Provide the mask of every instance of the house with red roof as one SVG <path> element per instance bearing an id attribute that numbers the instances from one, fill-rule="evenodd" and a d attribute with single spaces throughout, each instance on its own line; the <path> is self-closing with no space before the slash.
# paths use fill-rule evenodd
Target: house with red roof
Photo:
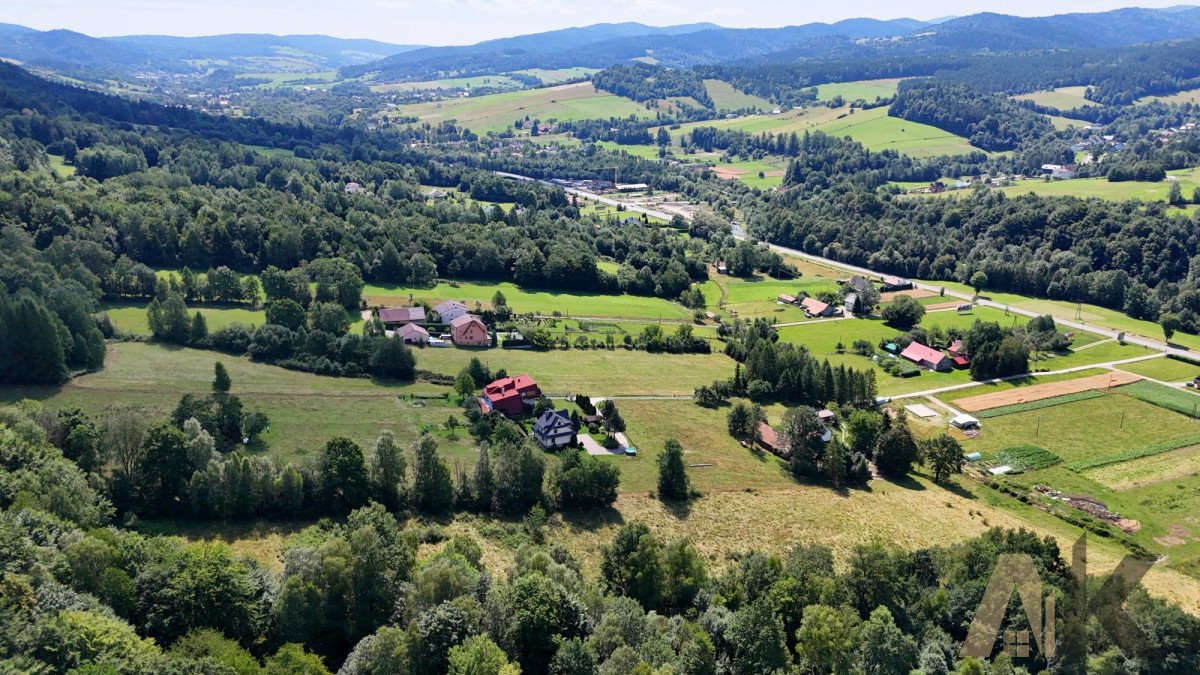
<path id="1" fill-rule="evenodd" d="M 759 422 L 757 428 L 757 435 L 759 443 L 764 449 L 771 453 L 786 459 L 791 456 L 791 449 L 789 440 L 785 435 L 781 434 L 765 422 Z"/>
<path id="2" fill-rule="evenodd" d="M 479 318 L 473 315 L 467 314 L 458 317 L 450 322 L 452 340 L 456 346 L 465 347 L 473 347 L 490 346 L 491 338 L 486 326 Z"/>
<path id="3" fill-rule="evenodd" d="M 527 373 L 513 377 L 501 378 L 485 386 L 479 399 L 481 411 L 487 413 L 494 410 L 506 415 L 513 416 L 522 414 L 527 406 L 532 406 L 541 393 L 539 387 Z"/>
<path id="4" fill-rule="evenodd" d="M 806 297 L 798 303 L 808 316 L 812 318 L 819 317 L 828 317 L 834 315 L 836 310 L 828 304 L 816 299 L 812 297 Z"/>
<path id="5" fill-rule="evenodd" d="M 901 353 L 901 357 L 921 367 L 940 372 L 950 370 L 953 364 L 952 360 L 941 351 L 917 342 L 912 342 Z"/>
<path id="6" fill-rule="evenodd" d="M 423 323 L 426 319 L 426 315 L 423 307 L 407 307 L 403 308 L 386 308 L 380 309 L 378 313 L 380 321 L 386 326 L 393 326 L 414 323 Z"/>

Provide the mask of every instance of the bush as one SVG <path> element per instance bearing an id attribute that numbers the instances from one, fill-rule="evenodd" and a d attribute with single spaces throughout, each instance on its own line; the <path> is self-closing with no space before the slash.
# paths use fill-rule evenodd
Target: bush
<path id="1" fill-rule="evenodd" d="M 747 394 L 750 399 L 757 402 L 768 401 L 774 394 L 774 388 L 772 384 L 763 380 L 752 380 L 747 386 Z"/>
<path id="2" fill-rule="evenodd" d="M 216 330 L 209 335 L 209 343 L 213 349 L 232 354 L 243 354 L 247 352 L 251 341 L 251 330 L 243 324 L 234 323 Z"/>

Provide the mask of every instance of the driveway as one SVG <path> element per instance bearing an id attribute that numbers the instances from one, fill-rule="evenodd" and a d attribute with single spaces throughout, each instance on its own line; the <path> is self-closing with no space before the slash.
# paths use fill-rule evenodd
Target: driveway
<path id="1" fill-rule="evenodd" d="M 625 451 L 624 445 L 614 450 L 609 450 L 600 444 L 588 434 L 580 434 L 576 436 L 578 442 L 589 455 L 598 456 L 602 456 L 623 455 Z"/>

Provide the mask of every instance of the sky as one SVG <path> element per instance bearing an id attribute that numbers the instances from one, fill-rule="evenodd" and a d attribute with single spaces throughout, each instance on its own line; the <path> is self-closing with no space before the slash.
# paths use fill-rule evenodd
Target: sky
<path id="1" fill-rule="evenodd" d="M 920 3 L 899 3 L 894 0 L 860 0 L 843 3 L 808 0 L 617 0 L 606 3 L 593 0 L 273 0 L 0 0 L 0 22 L 15 23 L 38 29 L 64 28 L 96 36 L 141 34 L 206 35 L 229 33 L 324 34 L 347 38 L 369 38 L 397 44 L 468 44 L 483 40 L 605 22 L 635 21 L 652 25 L 668 25 L 708 21 L 730 27 L 774 27 L 858 17 L 930 19 L 989 11 L 1029 16 L 1075 12 L 1095 12 L 1129 6 L 1164 7 L 1182 4 L 1180 0 L 1014 0 L 999 4 L 958 0 L 926 0 Z"/>

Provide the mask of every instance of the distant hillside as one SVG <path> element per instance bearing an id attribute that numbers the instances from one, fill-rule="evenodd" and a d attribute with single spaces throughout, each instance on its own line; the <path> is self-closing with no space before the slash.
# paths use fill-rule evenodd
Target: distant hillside
<path id="1" fill-rule="evenodd" d="M 226 59 L 235 58 L 281 56 L 294 54 L 296 50 L 324 59 L 323 65 L 333 68 L 381 59 L 389 56 L 422 48 L 418 45 L 399 45 L 364 39 L 345 39 L 319 35 L 228 34 L 202 37 L 179 37 L 155 35 L 114 37 L 106 41 L 142 49 L 165 49 L 200 57 Z"/>
<path id="2" fill-rule="evenodd" d="M 697 24 L 659 28 L 634 23 L 598 25 L 489 41 L 462 47 L 439 47 L 417 50 L 384 59 L 376 63 L 342 68 L 342 74 L 349 77 L 375 71 L 383 81 L 419 80 L 448 75 L 488 74 L 534 67 L 559 67 L 582 66 L 601 68 L 628 60 L 646 58 L 671 66 L 707 64 L 772 53 L 804 39 L 836 35 L 850 35 L 854 37 L 880 37 L 907 33 L 925 24 L 911 19 L 880 21 L 869 19 L 852 19 L 832 24 L 814 23 L 801 26 L 765 29 L 728 29 L 709 24 Z"/>
<path id="3" fill-rule="evenodd" d="M 778 28 L 731 29 L 702 24 L 661 29 L 635 24 L 599 25 L 490 41 L 469 46 L 415 50 L 372 63 L 342 68 L 343 75 L 354 76 L 376 71 L 382 81 L 422 80 L 448 76 L 485 75 L 527 68 L 583 66 L 601 68 L 638 59 L 673 67 L 738 63 L 784 63 L 802 60 L 882 59 L 930 54 L 963 54 L 1114 48 L 1143 43 L 1200 38 L 1200 7 L 1176 7 L 1167 9 L 1123 9 L 1099 13 L 1079 13 L 1031 18 L 985 13 L 926 22 L 910 19 L 891 20 L 851 19 L 831 24 L 816 23 Z"/>
<path id="4" fill-rule="evenodd" d="M 12 24 L 0 24 L 0 57 L 89 79 L 142 72 L 188 72 L 196 69 L 194 61 L 212 61 L 236 70 L 262 70 L 266 59 L 282 63 L 275 69 L 329 69 L 376 60 L 420 47 L 413 45 L 396 45 L 370 40 L 336 38 L 319 35 L 293 35 L 285 36 L 242 34 L 187 38 L 168 36 L 134 36 L 98 38 L 67 30 L 39 31 Z"/>

